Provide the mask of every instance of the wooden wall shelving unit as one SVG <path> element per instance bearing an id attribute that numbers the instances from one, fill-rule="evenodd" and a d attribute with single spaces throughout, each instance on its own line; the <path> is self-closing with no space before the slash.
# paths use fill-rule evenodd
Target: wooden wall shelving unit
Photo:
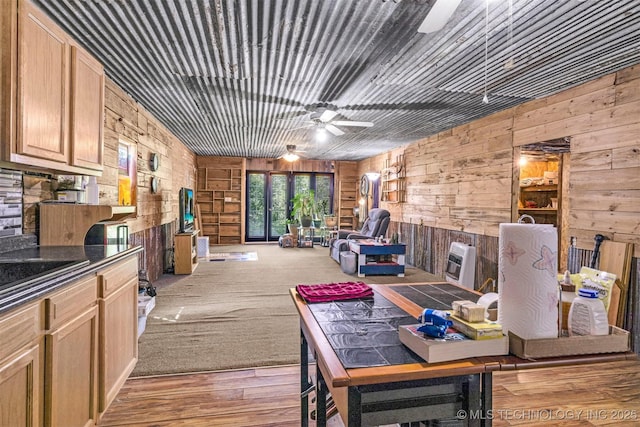
<path id="1" fill-rule="evenodd" d="M 241 158 L 217 157 L 206 156 L 197 158 L 198 172 L 196 194 L 196 202 L 200 208 L 202 234 L 209 237 L 209 244 L 239 244 L 244 243 L 244 208 L 246 160 Z"/>
<path id="2" fill-rule="evenodd" d="M 354 229 L 357 227 L 353 210 L 358 204 L 357 190 L 359 181 L 358 176 L 345 176 L 340 178 L 338 188 L 338 227 L 341 229 Z"/>
<path id="3" fill-rule="evenodd" d="M 396 160 L 392 163 L 391 159 L 385 159 L 384 166 L 381 175 L 382 190 L 381 199 L 383 201 L 391 203 L 401 203 L 406 201 L 405 172 L 404 157 L 403 153 L 396 156 Z"/>
<path id="4" fill-rule="evenodd" d="M 530 215 L 534 218 L 536 223 L 558 225 L 558 208 L 551 206 L 551 198 L 558 200 L 558 185 L 539 185 L 541 186 L 520 187 L 520 204 L 525 207 L 518 207 L 519 215 L 526 214 Z M 535 207 L 526 208 L 527 201 L 535 202 Z"/>

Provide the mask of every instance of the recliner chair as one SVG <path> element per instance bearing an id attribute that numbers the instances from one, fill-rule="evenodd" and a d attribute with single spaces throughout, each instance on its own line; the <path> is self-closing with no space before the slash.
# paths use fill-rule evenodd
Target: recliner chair
<path id="1" fill-rule="evenodd" d="M 348 245 L 348 240 L 367 239 L 385 235 L 390 221 L 390 211 L 380 208 L 371 209 L 360 230 L 338 230 L 338 237 L 330 242 L 330 255 L 336 262 L 340 263 L 340 252 L 349 250 Z"/>

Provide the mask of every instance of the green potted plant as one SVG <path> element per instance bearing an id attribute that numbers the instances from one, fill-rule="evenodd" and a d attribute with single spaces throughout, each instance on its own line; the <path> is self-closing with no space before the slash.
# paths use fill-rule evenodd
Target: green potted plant
<path id="1" fill-rule="evenodd" d="M 294 241 L 297 241 L 298 235 L 298 228 L 299 222 L 292 218 L 286 220 L 286 224 L 288 229 L 289 234 L 291 234 Z"/>
<path id="2" fill-rule="evenodd" d="M 302 227 L 310 227 L 315 209 L 315 195 L 313 190 L 308 190 L 308 191 L 297 193 L 292 199 L 292 210 L 291 214 L 292 218 L 298 221 Z"/>

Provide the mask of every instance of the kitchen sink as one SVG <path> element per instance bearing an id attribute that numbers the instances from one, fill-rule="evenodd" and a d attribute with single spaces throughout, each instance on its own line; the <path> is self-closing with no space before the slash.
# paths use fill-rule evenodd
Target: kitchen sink
<path id="1" fill-rule="evenodd" d="M 89 260 L 61 260 L 25 259 L 15 260 L 0 259 L 0 290 L 6 289 L 22 283 L 36 279 L 42 279 L 48 276 L 58 275 L 82 266 L 88 264 Z"/>

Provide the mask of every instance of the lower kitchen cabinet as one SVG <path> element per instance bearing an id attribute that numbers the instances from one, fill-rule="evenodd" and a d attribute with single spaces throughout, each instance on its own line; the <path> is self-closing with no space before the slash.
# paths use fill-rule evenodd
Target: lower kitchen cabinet
<path id="1" fill-rule="evenodd" d="M 136 256 L 129 256 L 98 271 L 87 274 L 36 301 L 24 305 L 0 315 L 0 426 L 23 427 L 83 427 L 94 426 L 113 400 L 135 366 L 138 357 L 137 324 L 138 264 Z"/>
<path id="2" fill-rule="evenodd" d="M 44 346 L 42 342 L 42 312 L 40 303 L 34 303 L 0 318 L 0 426 L 25 427 L 37 426 L 41 425 L 42 415 L 43 360 Z"/>
<path id="3" fill-rule="evenodd" d="M 91 426 L 97 422 L 97 369 L 98 331 L 97 278 L 94 274 L 82 278 L 47 296 L 44 300 L 45 340 L 45 374 L 44 425 L 48 427 L 64 426 L 73 427 Z"/>
<path id="4" fill-rule="evenodd" d="M 45 426 L 91 426 L 96 424 L 97 418 L 97 378 L 98 306 L 94 305 L 70 321 L 45 336 L 46 356 L 45 381 Z"/>
<path id="5" fill-rule="evenodd" d="M 99 412 L 103 413 L 107 409 L 134 368 L 138 358 L 137 321 L 138 267 L 137 258 L 132 257 L 98 273 L 99 285 L 99 390 Z"/>

